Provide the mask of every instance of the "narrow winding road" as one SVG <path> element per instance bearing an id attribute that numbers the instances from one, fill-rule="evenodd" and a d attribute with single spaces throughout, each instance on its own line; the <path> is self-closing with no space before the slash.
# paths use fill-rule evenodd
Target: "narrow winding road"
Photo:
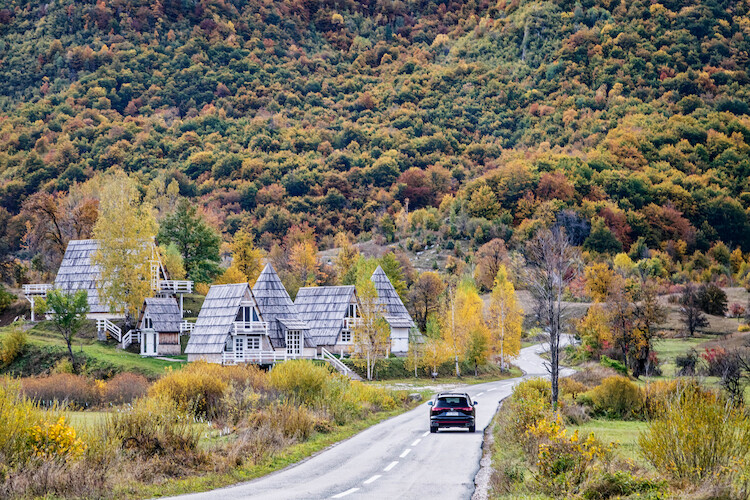
<path id="1" fill-rule="evenodd" d="M 352 499 L 420 499 L 424 498 L 469 499 L 474 491 L 474 479 L 479 467 L 483 434 L 480 430 L 488 425 L 497 409 L 499 401 L 510 394 L 513 388 L 522 378 L 511 379 L 463 387 L 477 403 L 477 432 L 469 433 L 463 430 L 449 431 L 445 430 L 433 435 L 429 431 L 428 407 L 425 402 L 415 409 L 376 425 L 298 464 L 256 480 L 208 492 L 183 496 L 178 498 L 194 500 L 270 499 L 274 500 L 343 498 Z M 522 349 L 516 364 L 529 376 L 548 376 L 543 360 L 539 355 L 543 349 L 538 345 Z M 563 369 L 562 375 L 568 374 L 569 370 Z"/>

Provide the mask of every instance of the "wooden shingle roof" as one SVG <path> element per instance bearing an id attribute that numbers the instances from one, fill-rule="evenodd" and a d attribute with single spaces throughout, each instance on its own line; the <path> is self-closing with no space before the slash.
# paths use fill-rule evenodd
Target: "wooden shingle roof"
<path id="1" fill-rule="evenodd" d="M 400 328 L 411 328 L 415 326 L 414 322 L 388 277 L 379 265 L 370 279 L 374 284 L 378 297 L 378 302 L 384 318 L 389 323 L 391 327 Z"/>
<path id="2" fill-rule="evenodd" d="M 194 328 L 185 351 L 186 354 L 214 354 L 223 352 L 227 337 L 230 333 L 243 299 L 247 296 L 252 297 L 252 293 L 247 283 L 239 284 L 215 285 L 211 287 L 202 306 Z"/>
<path id="3" fill-rule="evenodd" d="M 98 248 L 98 240 L 71 240 L 68 244 L 55 280 L 55 288 L 68 292 L 74 292 L 82 289 L 87 291 L 90 313 L 110 313 L 109 306 L 100 302 L 98 288 L 102 278 L 99 266 L 93 264 L 92 259 L 94 253 Z"/>
<path id="4" fill-rule="evenodd" d="M 287 330 L 301 330 L 306 347 L 316 347 L 310 337 L 309 328 L 306 322 L 302 320 L 296 307 L 271 264 L 266 264 L 253 287 L 253 294 L 259 309 L 265 321 L 269 323 L 268 329 L 270 342 L 274 348 L 281 348 L 286 347 L 285 334 Z"/>
<path id="5" fill-rule="evenodd" d="M 146 313 L 151 320 L 155 331 L 162 333 L 180 333 L 181 314 L 178 303 L 175 298 L 146 298 L 144 302 L 144 307 L 139 319 L 139 323 Z"/>
<path id="6" fill-rule="evenodd" d="M 342 286 L 306 287 L 300 288 L 294 303 L 299 312 L 300 318 L 308 324 L 310 331 L 310 336 L 315 345 L 335 345 L 343 326 L 348 307 L 355 293 L 354 285 Z"/>

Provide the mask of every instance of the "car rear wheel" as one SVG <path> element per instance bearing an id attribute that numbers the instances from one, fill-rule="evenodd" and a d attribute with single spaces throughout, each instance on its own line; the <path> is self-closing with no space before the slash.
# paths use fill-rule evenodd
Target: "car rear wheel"
<path id="1" fill-rule="evenodd" d="M 469 431 L 470 433 L 474 433 L 475 431 L 475 426 L 473 425 L 469 427 Z"/>
<path id="2" fill-rule="evenodd" d="M 432 433 L 436 433 L 438 429 L 437 427 L 430 427 L 430 432 Z"/>

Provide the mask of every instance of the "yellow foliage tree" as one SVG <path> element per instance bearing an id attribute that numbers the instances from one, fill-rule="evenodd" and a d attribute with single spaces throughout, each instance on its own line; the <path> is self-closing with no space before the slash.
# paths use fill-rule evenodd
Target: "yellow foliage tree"
<path id="1" fill-rule="evenodd" d="M 356 247 L 354 247 L 346 233 L 340 232 L 335 235 L 334 240 L 334 245 L 340 249 L 334 262 L 337 276 L 340 283 L 345 284 L 349 284 L 355 279 L 354 270 L 360 255 Z"/>
<path id="2" fill-rule="evenodd" d="M 235 284 L 240 283 L 247 282 L 246 275 L 238 268 L 233 264 L 223 272 L 213 283 L 217 285 L 228 284 Z"/>
<path id="3" fill-rule="evenodd" d="M 155 237 L 157 228 L 149 207 L 141 203 L 140 195 L 135 182 L 123 171 L 116 171 L 107 178 L 102 185 L 98 218 L 92 233 L 99 243 L 98 249 L 92 256 L 93 263 L 99 266 L 102 278 L 99 284 L 99 296 L 112 312 L 124 313 L 129 321 L 136 317 L 145 298 L 152 294 L 150 275 L 151 245 Z"/>
<path id="4" fill-rule="evenodd" d="M 614 271 L 612 271 L 606 263 L 595 263 L 586 267 L 584 271 L 585 279 L 585 286 L 587 294 L 596 302 L 604 302 L 608 294 L 615 276 Z"/>
<path id="5" fill-rule="evenodd" d="M 184 265 L 184 261 L 178 248 L 173 244 L 171 244 L 166 247 L 160 246 L 159 250 L 164 266 L 172 279 L 180 280 L 186 278 L 186 271 Z"/>
<path id="6" fill-rule="evenodd" d="M 360 320 L 355 325 L 353 332 L 354 350 L 352 356 L 366 367 L 367 380 L 372 380 L 374 366 L 378 359 L 384 357 L 387 351 L 390 331 L 389 327 L 382 315 L 375 286 L 369 279 L 359 279 L 356 287 L 359 301 L 359 309 Z"/>
<path id="7" fill-rule="evenodd" d="M 594 304 L 588 310 L 586 315 L 577 323 L 577 330 L 582 342 L 582 348 L 587 355 L 597 358 L 602 350 L 612 343 L 612 332 L 610 326 L 610 317 L 605 307 L 600 304 Z"/>
<path id="8" fill-rule="evenodd" d="M 460 377 L 459 359 L 465 351 L 472 332 L 484 328 L 483 311 L 483 302 L 472 283 L 468 282 L 463 282 L 456 288 L 449 291 L 447 302 L 444 306 L 440 318 L 440 328 L 442 337 L 448 346 L 455 362 L 455 374 Z"/>
<path id="9" fill-rule="evenodd" d="M 627 275 L 634 269 L 635 269 L 636 265 L 629 256 L 625 253 L 618 253 L 615 257 L 613 261 L 615 269 L 622 274 Z"/>
<path id="10" fill-rule="evenodd" d="M 428 338 L 423 345 L 420 360 L 420 366 L 424 369 L 426 373 L 434 378 L 437 376 L 440 365 L 449 360 L 451 356 L 451 350 L 445 341 L 441 338 Z"/>
<path id="11" fill-rule="evenodd" d="M 501 368 L 506 369 L 506 359 L 518 356 L 520 351 L 523 316 L 523 312 L 517 301 L 513 284 L 508 278 L 506 266 L 500 266 L 494 284 L 491 296 L 489 318 L 488 322 L 492 336 L 493 347 L 499 352 Z"/>
<path id="12" fill-rule="evenodd" d="M 300 286 L 307 286 L 315 284 L 319 264 L 317 258 L 317 250 L 313 242 L 309 240 L 305 240 L 296 243 L 292 248 L 289 257 L 289 266 Z"/>
<path id="13" fill-rule="evenodd" d="M 263 251 L 255 246 L 253 236 L 242 228 L 235 233 L 231 246 L 233 259 L 232 266 L 241 273 L 245 278 L 237 282 L 248 281 L 252 286 L 262 270 L 263 264 L 262 265 Z"/>

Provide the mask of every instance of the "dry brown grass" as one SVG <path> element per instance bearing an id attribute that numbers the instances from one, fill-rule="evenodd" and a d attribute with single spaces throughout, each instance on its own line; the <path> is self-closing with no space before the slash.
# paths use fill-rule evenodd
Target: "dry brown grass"
<path id="1" fill-rule="evenodd" d="M 611 368 L 602 366 L 596 363 L 590 362 L 580 366 L 578 371 L 570 377 L 573 381 L 578 382 L 590 389 L 600 385 L 604 379 L 614 376 L 619 375 L 616 371 Z"/>

